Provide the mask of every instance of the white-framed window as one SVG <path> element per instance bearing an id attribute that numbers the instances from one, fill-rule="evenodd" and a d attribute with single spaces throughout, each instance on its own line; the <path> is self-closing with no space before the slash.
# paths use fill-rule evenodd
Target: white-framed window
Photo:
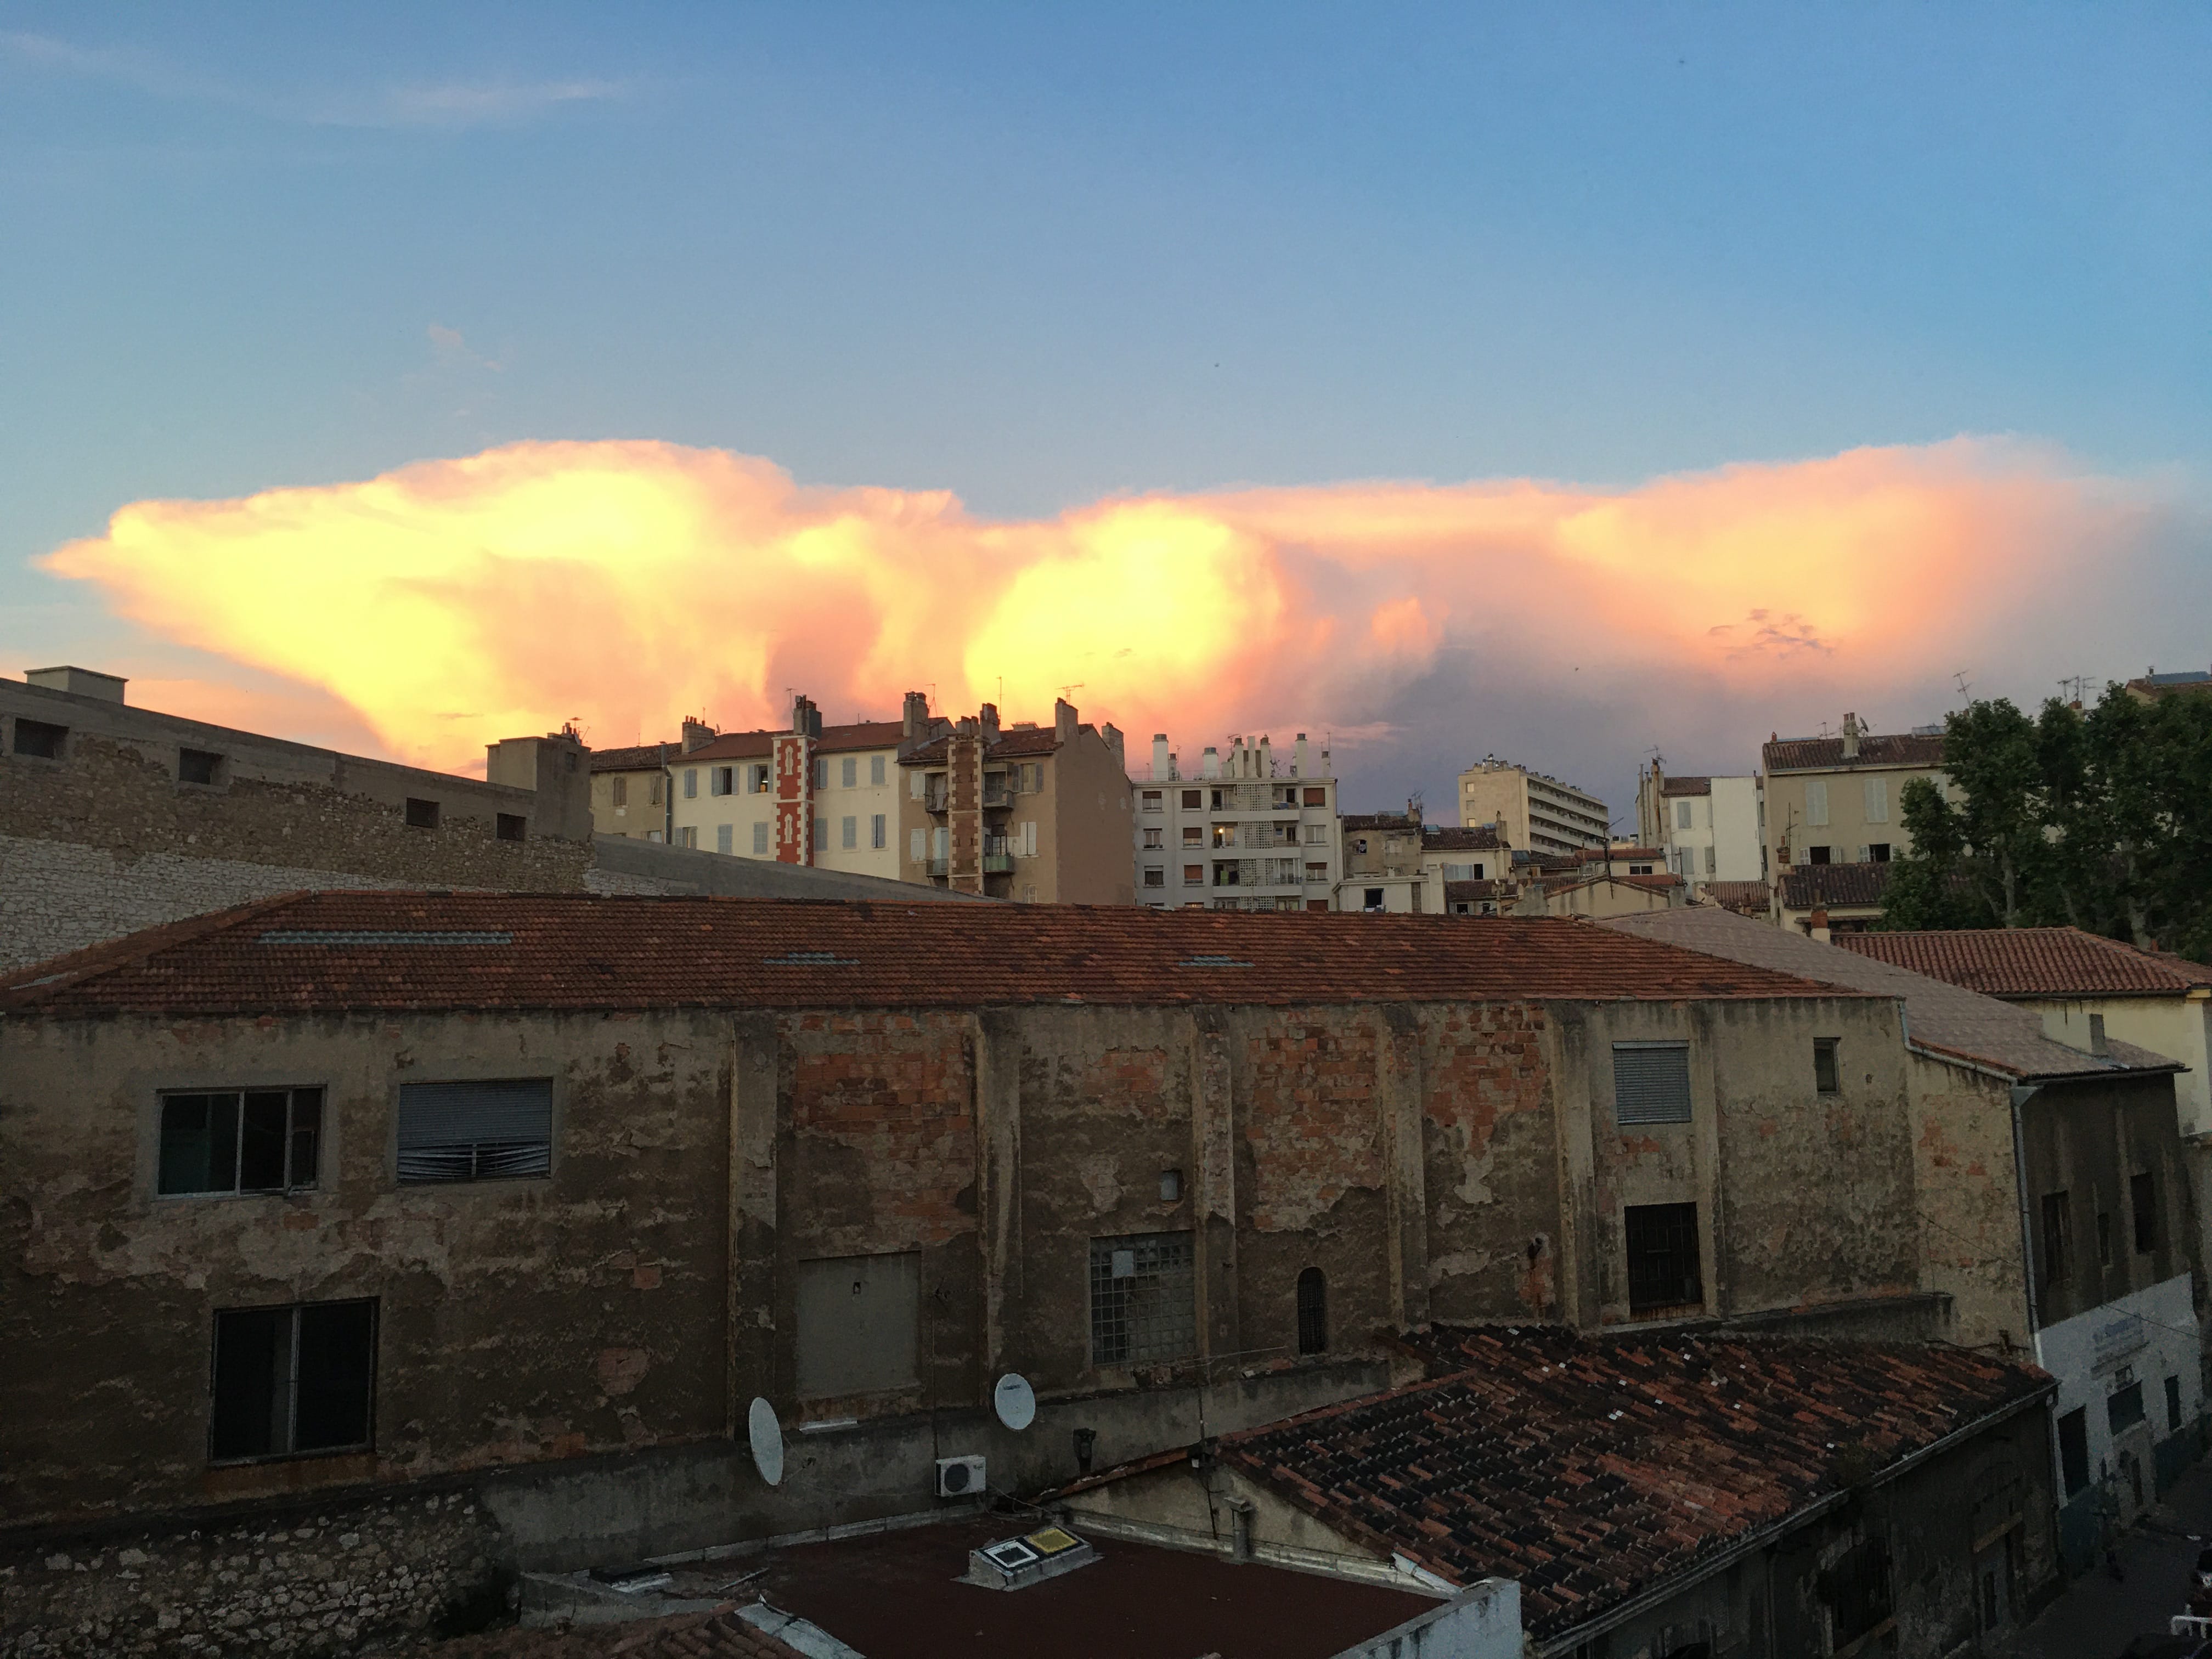
<path id="1" fill-rule="evenodd" d="M 1143 830 L 1143 845 L 1146 849 L 1157 849 L 1164 848 L 1164 830 L 1158 828 L 1147 828 Z"/>
<path id="2" fill-rule="evenodd" d="M 917 766 L 909 771 L 910 785 L 910 796 L 916 799 L 923 799 L 926 793 L 926 774 Z"/>
<path id="3" fill-rule="evenodd" d="M 1330 838 L 1330 826 L 1322 823 L 1314 823 L 1304 825 L 1304 840 L 1306 845 L 1327 845 Z"/>
<path id="4" fill-rule="evenodd" d="M 1141 810 L 1149 812 L 1158 812 L 1164 810 L 1164 792 L 1159 790 L 1147 790 L 1141 792 Z"/>
<path id="5" fill-rule="evenodd" d="M 765 821 L 757 821 L 752 824 L 751 842 L 754 855 L 766 855 L 769 850 L 769 823 Z"/>
<path id="6" fill-rule="evenodd" d="M 1143 872 L 1143 885 L 1149 889 L 1164 888 L 1165 884 L 1165 872 L 1164 868 L 1148 866 Z"/>

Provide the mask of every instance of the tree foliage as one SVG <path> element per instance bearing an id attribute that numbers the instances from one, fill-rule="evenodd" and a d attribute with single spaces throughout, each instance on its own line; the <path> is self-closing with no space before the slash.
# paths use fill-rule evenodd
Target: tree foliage
<path id="1" fill-rule="evenodd" d="M 2051 698 L 2033 719 L 2006 700 L 1976 702 L 1946 720 L 1945 788 L 1916 779 L 1901 792 L 1901 817 L 1913 850 L 1893 866 L 1881 927 L 1899 929 L 2063 925 L 2201 957 L 2212 953 L 2212 696 L 2178 696 L 2146 704 L 2115 684 L 2087 711 Z"/>

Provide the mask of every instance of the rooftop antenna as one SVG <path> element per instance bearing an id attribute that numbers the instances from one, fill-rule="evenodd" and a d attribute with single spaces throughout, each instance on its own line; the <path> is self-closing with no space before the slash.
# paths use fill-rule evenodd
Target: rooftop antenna
<path id="1" fill-rule="evenodd" d="M 2071 677 L 2063 677 L 2057 682 L 2063 690 L 2069 691 L 2071 702 L 2081 702 L 2086 697 L 2086 690 L 2090 677 L 2083 674 Z"/>
<path id="2" fill-rule="evenodd" d="M 1954 678 L 1958 693 L 1963 700 L 1968 694 L 1972 683 L 1968 677 L 1968 671 L 1963 670 L 1954 671 Z"/>
<path id="3" fill-rule="evenodd" d="M 1073 691 L 1084 688 L 1087 683 L 1073 683 L 1059 687 L 1062 701 L 1073 702 Z"/>

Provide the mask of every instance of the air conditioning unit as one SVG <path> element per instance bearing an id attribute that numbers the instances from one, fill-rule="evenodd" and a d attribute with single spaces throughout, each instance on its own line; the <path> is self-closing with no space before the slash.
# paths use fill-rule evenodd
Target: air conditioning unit
<path id="1" fill-rule="evenodd" d="M 939 1459 L 936 1462 L 936 1494 L 940 1498 L 962 1498 L 981 1495 L 987 1490 L 985 1455 L 977 1455 Z"/>

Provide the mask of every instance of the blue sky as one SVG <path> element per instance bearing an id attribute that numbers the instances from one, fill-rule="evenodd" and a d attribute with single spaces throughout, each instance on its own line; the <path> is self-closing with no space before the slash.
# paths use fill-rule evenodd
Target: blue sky
<path id="1" fill-rule="evenodd" d="M 2212 10 L 2200 6 L 1037 7 L 122 7 L 0 6 L 0 647 L 21 659 L 112 652 L 122 636 L 95 593 L 24 565 L 129 501 L 345 480 L 519 439 L 652 437 L 766 456 L 810 483 L 952 489 L 981 514 L 1048 515 L 1115 492 L 1526 475 L 1621 487 L 1675 471 L 1979 434 L 2046 441 L 2097 472 L 2201 483 L 2212 442 Z"/>

